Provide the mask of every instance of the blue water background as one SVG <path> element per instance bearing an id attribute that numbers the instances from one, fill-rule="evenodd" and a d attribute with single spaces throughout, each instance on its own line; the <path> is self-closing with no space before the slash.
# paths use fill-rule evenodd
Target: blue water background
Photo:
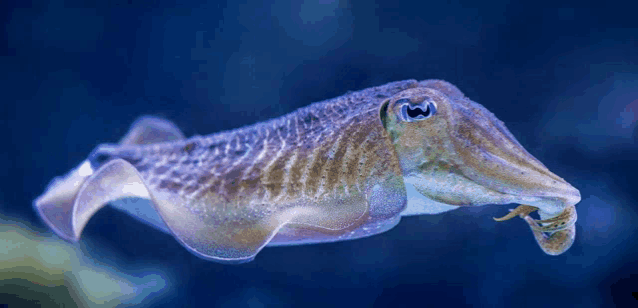
<path id="1" fill-rule="evenodd" d="M 159 263 L 174 273 L 171 294 L 155 307 L 273 307 L 280 306 L 323 307 L 481 306 L 492 307 L 626 307 L 638 304 L 631 292 L 638 292 L 638 188 L 638 24 L 632 7 L 610 5 L 594 7 L 583 1 L 576 7 L 549 2 L 488 1 L 481 3 L 390 1 L 239 1 L 98 1 L 91 5 L 74 1 L 0 3 L 3 29 L 0 33 L 0 132 L 1 212 L 43 226 L 30 205 L 54 176 L 62 175 L 81 162 L 97 144 L 117 141 L 137 117 L 147 114 L 162 116 L 175 122 L 187 136 L 213 133 L 277 117 L 314 102 L 397 80 L 435 78 L 450 81 L 501 119 L 525 148 L 554 172 L 582 191 L 576 242 L 570 250 L 557 258 L 545 255 L 537 246 L 527 225 L 519 220 L 496 223 L 491 218 L 504 215 L 511 206 L 465 208 L 439 215 L 404 218 L 394 230 L 367 239 L 329 244 L 264 249 L 251 264 L 232 266 L 203 261 L 180 246 L 175 239 L 108 207 L 100 212 L 87 224 L 82 241 L 106 262 L 116 260 L 120 270 L 126 273 L 128 264 Z"/>

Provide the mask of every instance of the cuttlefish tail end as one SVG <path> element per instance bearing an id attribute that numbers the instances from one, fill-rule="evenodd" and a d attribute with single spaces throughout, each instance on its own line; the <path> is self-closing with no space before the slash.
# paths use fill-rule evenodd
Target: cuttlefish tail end
<path id="1" fill-rule="evenodd" d="M 521 205 L 502 218 L 494 218 L 494 220 L 499 221 L 509 220 L 517 215 L 526 221 L 530 227 L 538 244 L 546 254 L 554 256 L 562 254 L 572 246 L 575 238 L 575 223 L 577 219 L 576 209 L 573 205 L 566 207 L 562 213 L 553 218 L 541 220 L 535 220 L 528 215 L 532 212 L 539 209 L 533 206 Z"/>

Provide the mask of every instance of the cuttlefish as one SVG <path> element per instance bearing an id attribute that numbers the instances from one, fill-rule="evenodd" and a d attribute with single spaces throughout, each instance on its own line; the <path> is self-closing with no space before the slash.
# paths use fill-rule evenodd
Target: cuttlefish
<path id="1" fill-rule="evenodd" d="M 49 227 L 66 240 L 77 241 L 87 222 L 103 206 L 110 204 L 173 236 L 185 247 L 197 256 L 217 262 L 238 263 L 251 261 L 263 247 L 330 242 L 366 237 L 386 231 L 397 225 L 402 216 L 440 213 L 467 206 L 516 203 L 520 204 L 497 222 L 519 216 L 528 224 L 540 248 L 549 255 L 557 255 L 569 250 L 575 239 L 576 205 L 581 199 L 579 191 L 547 168 L 523 148 L 501 121 L 481 105 L 469 99 L 454 85 L 440 80 L 405 80 L 366 89 L 310 105 L 278 118 L 229 131 L 187 138 L 170 121 L 148 116 L 138 119 L 119 143 L 98 145 L 84 162 L 64 176 L 55 178 L 33 205 Z M 537 210 L 540 220 L 529 216 Z"/>

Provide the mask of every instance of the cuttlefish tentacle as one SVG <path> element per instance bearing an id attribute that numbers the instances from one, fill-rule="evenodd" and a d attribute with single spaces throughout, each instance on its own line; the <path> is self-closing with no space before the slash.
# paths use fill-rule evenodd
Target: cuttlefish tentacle
<path id="1" fill-rule="evenodd" d="M 400 116 L 390 115 L 384 119 L 384 124 L 391 133 L 407 182 L 414 183 L 416 190 L 428 198 L 451 205 L 472 206 L 487 204 L 506 204 L 515 203 L 523 204 L 497 221 L 507 220 L 517 216 L 527 220 L 533 220 L 536 224 L 529 224 L 533 231 L 549 233 L 549 238 L 539 242 L 543 251 L 551 255 L 563 253 L 572 243 L 568 242 L 557 244 L 559 240 L 573 241 L 574 237 L 564 234 L 573 228 L 576 218 L 574 205 L 581 200 L 579 191 L 550 170 L 528 152 L 493 114 L 482 106 L 466 98 L 459 89 L 448 83 L 440 81 L 427 81 L 419 83 L 427 89 L 413 89 L 402 92 L 398 99 L 390 101 L 387 108 Z M 420 121 L 398 111 L 411 110 L 424 106 L 422 110 L 429 109 L 432 104 L 435 115 Z M 535 220 L 528 215 L 538 210 L 541 220 Z"/>
<path id="2" fill-rule="evenodd" d="M 528 215 L 531 213 L 538 210 L 537 207 L 525 205 L 521 205 L 515 209 L 509 211 L 511 212 L 500 218 L 492 218 L 496 221 L 505 221 L 517 216 L 527 220 L 527 217 L 535 222 L 535 224 L 530 224 L 530 228 L 543 232 L 550 232 L 559 231 L 570 227 L 575 224 L 577 217 L 576 211 L 574 205 L 566 207 L 564 211 L 558 215 L 549 219 L 535 220 Z"/>
<path id="3" fill-rule="evenodd" d="M 523 218 L 527 216 L 531 213 L 538 210 L 538 208 L 533 206 L 525 205 L 521 205 L 516 208 L 512 210 L 506 215 L 500 218 L 492 218 L 496 221 L 500 221 L 498 222 L 509 220 L 517 216 Z"/>

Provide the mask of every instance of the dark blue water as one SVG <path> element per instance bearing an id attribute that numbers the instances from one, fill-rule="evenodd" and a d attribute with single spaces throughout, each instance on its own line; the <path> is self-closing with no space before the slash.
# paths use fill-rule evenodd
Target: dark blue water
<path id="1" fill-rule="evenodd" d="M 442 215 L 407 217 L 393 230 L 370 238 L 342 243 L 264 249 L 251 264 L 231 266 L 204 261 L 190 254 L 171 237 L 154 230 L 111 208 L 102 209 L 88 224 L 82 237 L 94 257 L 116 265 L 122 272 L 133 271 L 140 263 L 161 264 L 173 283 L 167 295 L 152 304 L 158 307 L 191 306 L 263 307 L 286 306 L 316 307 L 455 306 L 519 307 L 626 307 L 638 304 L 631 292 L 638 292 L 638 247 L 635 234 L 638 224 L 638 25 L 632 8 L 609 5 L 600 7 L 558 5 L 555 1 L 525 5 L 503 1 L 486 4 L 416 4 L 411 1 L 305 1 L 292 5 L 284 1 L 244 1 L 240 4 L 198 1 L 100 1 L 91 5 L 59 0 L 17 4 L 3 3 L 0 48 L 0 121 L 2 134 L 0 212 L 43 226 L 30 205 L 51 179 L 78 165 L 98 144 L 116 142 L 140 114 L 158 115 L 174 121 L 187 136 L 231 129 L 282 115 L 308 104 L 356 90 L 404 79 L 445 79 L 497 115 L 531 154 L 582 192 L 576 242 L 568 252 L 558 257 L 547 256 L 538 248 L 527 225 L 519 220 L 497 223 L 491 218 L 506 214 L 508 206 L 461 209 Z"/>

